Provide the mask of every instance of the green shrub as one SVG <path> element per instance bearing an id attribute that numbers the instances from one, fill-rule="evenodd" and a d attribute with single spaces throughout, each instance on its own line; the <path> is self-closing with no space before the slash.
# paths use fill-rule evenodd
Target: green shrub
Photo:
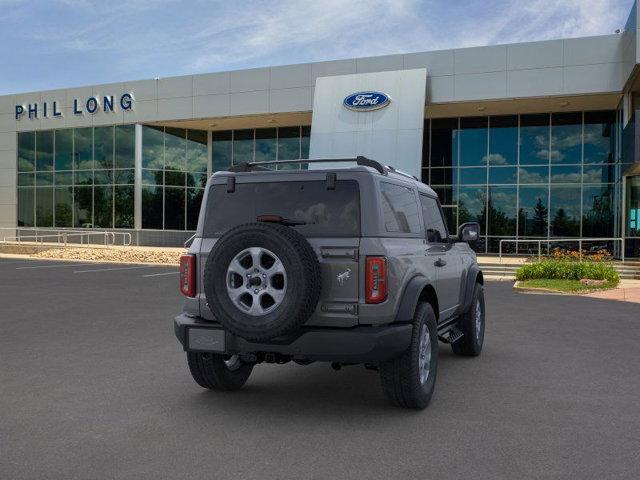
<path id="1" fill-rule="evenodd" d="M 543 261 L 532 263 L 522 265 L 516 272 L 516 280 L 546 279 L 555 279 L 578 280 L 585 279 L 606 280 L 616 285 L 619 283 L 619 276 L 613 266 L 607 263 L 603 263 L 550 260 L 543 260 Z"/>

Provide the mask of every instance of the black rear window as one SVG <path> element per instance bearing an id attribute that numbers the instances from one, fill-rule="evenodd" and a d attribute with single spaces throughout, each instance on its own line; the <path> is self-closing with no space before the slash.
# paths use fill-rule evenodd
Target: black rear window
<path id="1" fill-rule="evenodd" d="M 291 227 L 306 237 L 345 237 L 360 236 L 360 208 L 358 183 L 353 180 L 338 180 L 335 189 L 329 190 L 325 181 L 294 181 L 271 183 L 236 183 L 235 192 L 227 192 L 227 185 L 212 185 L 208 196 L 204 230 L 205 237 L 217 237 L 239 224 L 256 222 L 259 215 L 276 215 L 291 220 L 307 222 L 304 224 Z"/>

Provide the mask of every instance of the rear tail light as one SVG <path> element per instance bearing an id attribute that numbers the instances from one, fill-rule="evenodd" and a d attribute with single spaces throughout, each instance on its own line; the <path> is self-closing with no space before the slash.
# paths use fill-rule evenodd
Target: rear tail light
<path id="1" fill-rule="evenodd" d="M 385 257 L 366 257 L 365 299 L 366 303 L 375 304 L 383 302 L 387 297 L 388 288 L 387 277 L 387 263 Z"/>
<path id="2" fill-rule="evenodd" d="M 196 293 L 196 259 L 195 255 L 182 255 L 180 258 L 180 290 L 182 294 L 188 297 L 195 297 Z"/>

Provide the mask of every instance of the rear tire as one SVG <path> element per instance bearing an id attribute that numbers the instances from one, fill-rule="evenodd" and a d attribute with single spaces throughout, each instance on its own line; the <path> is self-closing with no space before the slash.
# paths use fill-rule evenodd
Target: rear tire
<path id="1" fill-rule="evenodd" d="M 383 389 L 388 399 L 397 406 L 406 408 L 423 409 L 429 404 L 434 391 L 437 370 L 438 356 L 438 342 L 436 316 L 431 305 L 427 303 L 419 303 L 415 313 L 410 347 L 403 355 L 393 360 L 381 363 L 379 369 Z"/>
<path id="2" fill-rule="evenodd" d="M 485 321 L 485 305 L 483 285 L 476 282 L 474 289 L 472 301 L 469 310 L 462 315 L 458 323 L 458 326 L 464 335 L 458 340 L 451 345 L 453 351 L 456 355 L 465 356 L 477 356 L 481 353 L 484 339 Z"/>
<path id="3" fill-rule="evenodd" d="M 192 377 L 201 387 L 213 390 L 231 391 L 240 389 L 246 382 L 252 372 L 253 364 L 242 363 L 237 357 L 231 357 L 219 354 L 213 354 L 198 352 L 188 352 L 187 355 L 188 364 Z"/>

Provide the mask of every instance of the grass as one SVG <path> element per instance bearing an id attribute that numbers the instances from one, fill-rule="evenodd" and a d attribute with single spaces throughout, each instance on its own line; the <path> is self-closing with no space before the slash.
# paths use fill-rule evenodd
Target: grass
<path id="1" fill-rule="evenodd" d="M 518 282 L 518 288 L 533 288 L 546 289 L 566 293 L 586 293 L 591 291 L 612 289 L 616 287 L 618 282 L 609 281 L 605 284 L 601 286 L 590 286 L 581 284 L 579 280 L 569 279 L 532 279 L 530 280 L 522 280 Z"/>

